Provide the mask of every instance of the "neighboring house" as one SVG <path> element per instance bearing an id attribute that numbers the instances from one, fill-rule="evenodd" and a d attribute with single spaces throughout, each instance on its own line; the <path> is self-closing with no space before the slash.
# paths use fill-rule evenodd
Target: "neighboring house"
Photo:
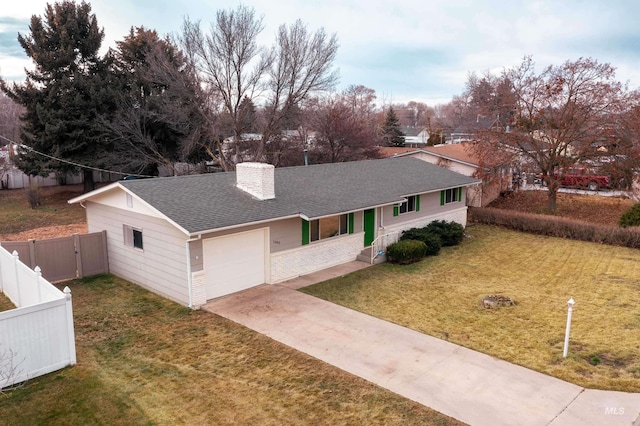
<path id="1" fill-rule="evenodd" d="M 484 170 L 480 171 L 480 161 L 477 154 L 471 149 L 472 143 L 468 142 L 428 146 L 420 149 L 404 148 L 380 148 L 384 157 L 414 157 L 430 163 L 438 165 L 470 177 L 482 176 L 482 184 L 468 187 L 466 197 L 467 206 L 484 207 L 496 199 L 503 192 L 511 189 L 512 177 L 512 171 L 509 163 L 484 165 Z"/>
<path id="2" fill-rule="evenodd" d="M 401 130 L 405 136 L 405 147 L 421 147 L 426 145 L 428 141 L 429 137 L 429 133 L 427 129 L 423 127 L 405 126 L 401 126 Z"/>
<path id="3" fill-rule="evenodd" d="M 451 144 L 455 144 L 465 142 L 469 142 L 477 140 L 477 136 L 478 132 L 490 130 L 501 131 L 508 131 L 508 127 L 504 127 L 499 118 L 499 116 L 495 117 L 489 117 L 478 115 L 475 120 L 468 120 L 462 123 L 452 130 L 450 134 L 446 138 L 446 143 Z"/>
<path id="4" fill-rule="evenodd" d="M 266 283 L 275 283 L 351 261 L 378 238 L 412 227 L 424 226 L 434 220 L 456 221 L 466 226 L 467 209 L 464 196 L 466 186 L 477 184 L 477 180 L 413 158 L 400 158 L 282 168 L 260 163 L 239 163 L 235 172 L 123 181 L 118 182 L 70 200 L 85 206 L 89 232 L 106 229 L 110 272 L 182 304 L 197 308 L 208 300 Z"/>

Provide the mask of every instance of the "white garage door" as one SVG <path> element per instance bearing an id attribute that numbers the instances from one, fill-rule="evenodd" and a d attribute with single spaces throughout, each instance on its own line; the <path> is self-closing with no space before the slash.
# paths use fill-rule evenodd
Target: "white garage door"
<path id="1" fill-rule="evenodd" d="M 207 300 L 239 291 L 265 283 L 265 263 L 266 253 L 265 249 L 266 229 L 258 230 L 203 240 L 204 268 L 206 280 Z"/>

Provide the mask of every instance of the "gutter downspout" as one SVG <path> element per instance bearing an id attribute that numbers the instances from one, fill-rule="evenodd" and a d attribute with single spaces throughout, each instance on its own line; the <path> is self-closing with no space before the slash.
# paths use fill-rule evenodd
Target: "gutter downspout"
<path id="1" fill-rule="evenodd" d="M 191 238 L 186 241 L 185 245 L 186 251 L 187 269 L 188 291 L 188 299 L 189 303 L 188 307 L 193 310 L 193 302 L 192 279 L 191 264 L 190 247 L 190 243 L 200 240 L 202 236 L 201 234 L 198 234 L 197 238 Z"/>

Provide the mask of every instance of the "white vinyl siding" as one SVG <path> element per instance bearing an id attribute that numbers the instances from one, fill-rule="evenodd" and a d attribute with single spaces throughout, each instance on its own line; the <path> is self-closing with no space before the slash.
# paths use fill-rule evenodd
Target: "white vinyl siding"
<path id="1" fill-rule="evenodd" d="M 420 210 L 409 214 L 400 214 L 394 217 L 394 206 L 392 205 L 386 206 L 381 209 L 383 210 L 381 220 L 383 222 L 378 225 L 384 227 L 403 223 L 409 221 L 413 221 L 438 215 L 446 215 L 449 210 L 453 210 L 459 208 L 459 205 L 452 205 L 440 206 L 440 191 L 420 195 Z"/>
<path id="2" fill-rule="evenodd" d="M 125 224 L 123 227 L 123 233 L 124 243 L 126 246 L 141 250 L 144 248 L 143 241 L 143 237 L 142 230 Z"/>
<path id="3" fill-rule="evenodd" d="M 88 201 L 86 205 L 86 209 L 89 232 L 94 232 L 106 230 L 110 272 L 186 306 L 189 302 L 185 244 L 187 237 L 172 225 L 164 220 L 117 208 L 103 205 Z M 143 230 L 143 251 L 126 245 L 124 239 L 123 224 L 139 230 Z"/>

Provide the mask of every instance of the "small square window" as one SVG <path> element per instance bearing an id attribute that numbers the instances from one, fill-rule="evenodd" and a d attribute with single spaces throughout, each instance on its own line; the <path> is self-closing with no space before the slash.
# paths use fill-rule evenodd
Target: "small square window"
<path id="1" fill-rule="evenodd" d="M 142 250 L 143 248 L 143 234 L 142 230 L 128 225 L 123 225 L 124 240 L 124 244 L 127 246 Z"/>
<path id="2" fill-rule="evenodd" d="M 139 249 L 143 249 L 142 231 L 135 229 L 132 230 L 133 234 L 133 245 L 134 247 Z"/>

